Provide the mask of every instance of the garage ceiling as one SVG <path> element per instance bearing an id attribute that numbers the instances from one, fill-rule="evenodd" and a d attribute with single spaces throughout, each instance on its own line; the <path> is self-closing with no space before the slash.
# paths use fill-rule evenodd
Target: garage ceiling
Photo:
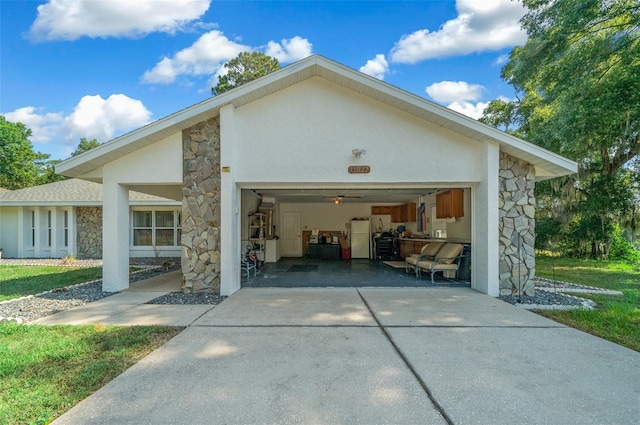
<path id="1" fill-rule="evenodd" d="M 389 203 L 398 204 L 402 203 L 415 202 L 418 197 L 423 196 L 437 192 L 439 189 L 378 189 L 356 188 L 329 188 L 323 189 L 314 188 L 310 189 L 255 189 L 254 192 L 263 197 L 268 197 L 275 198 L 278 203 L 320 203 L 331 202 L 336 197 L 341 196 L 345 196 L 345 202 L 352 203 Z"/>

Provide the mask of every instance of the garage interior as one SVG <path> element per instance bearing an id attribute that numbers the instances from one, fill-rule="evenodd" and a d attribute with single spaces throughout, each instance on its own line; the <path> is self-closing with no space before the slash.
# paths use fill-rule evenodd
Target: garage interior
<path id="1" fill-rule="evenodd" d="M 241 243 L 243 259 L 249 258 L 249 268 L 242 273 L 242 287 L 299 287 L 420 286 L 431 285 L 430 274 L 426 272 L 417 277 L 413 270 L 405 271 L 405 258 L 413 254 L 419 254 L 422 247 L 433 241 L 458 243 L 464 246 L 457 271 L 439 272 L 435 274 L 435 283 L 441 285 L 470 286 L 471 274 L 471 186 L 460 185 L 455 187 L 371 188 L 346 187 L 330 188 L 291 188 L 255 187 L 242 189 Z M 252 260 L 257 268 L 250 268 Z"/>

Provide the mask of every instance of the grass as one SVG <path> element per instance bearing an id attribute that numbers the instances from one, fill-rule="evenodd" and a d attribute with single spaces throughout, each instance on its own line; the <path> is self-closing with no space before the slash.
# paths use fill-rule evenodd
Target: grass
<path id="1" fill-rule="evenodd" d="M 80 326 L 52 326 L 1 324 L 0 329 L 0 424 L 46 424 L 63 413 L 124 371 L 150 352 L 177 334 L 182 329 L 166 327 L 107 327 L 102 325 Z"/>
<path id="2" fill-rule="evenodd" d="M 621 296 L 582 294 L 578 296 L 591 299 L 598 304 L 594 311 L 575 310 L 571 311 L 537 311 L 537 313 L 554 320 L 640 352 L 640 266 L 618 262 L 556 258 L 538 254 L 536 258 L 536 274 L 542 277 L 602 288 L 620 291 L 625 295 Z"/>
<path id="3" fill-rule="evenodd" d="M 86 268 L 60 267 L 50 266 L 8 266 L 0 266 L 0 301 L 11 299 L 38 293 L 49 290 L 102 278 L 102 267 Z"/>

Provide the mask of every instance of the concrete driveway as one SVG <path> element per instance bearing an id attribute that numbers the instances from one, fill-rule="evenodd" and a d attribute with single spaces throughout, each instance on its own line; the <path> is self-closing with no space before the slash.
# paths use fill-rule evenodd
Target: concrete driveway
<path id="1" fill-rule="evenodd" d="M 467 288 L 358 288 L 254 289 L 244 288 L 194 321 L 181 333 L 55 421 L 59 424 L 508 424 L 636 424 L 640 417 L 640 353 L 558 324 Z"/>

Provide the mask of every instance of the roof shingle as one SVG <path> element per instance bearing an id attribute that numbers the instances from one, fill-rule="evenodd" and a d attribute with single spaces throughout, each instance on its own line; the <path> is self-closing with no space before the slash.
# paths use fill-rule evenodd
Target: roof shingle
<path id="1" fill-rule="evenodd" d="M 9 204 L 16 205 L 26 205 L 40 203 L 65 204 L 76 205 L 89 204 L 93 205 L 102 203 L 103 197 L 102 184 L 79 179 L 69 179 L 61 181 L 27 188 L 17 190 L 0 192 L 0 206 Z M 129 202 L 146 202 L 169 203 L 173 204 L 177 201 L 169 199 L 134 191 L 129 191 Z"/>

